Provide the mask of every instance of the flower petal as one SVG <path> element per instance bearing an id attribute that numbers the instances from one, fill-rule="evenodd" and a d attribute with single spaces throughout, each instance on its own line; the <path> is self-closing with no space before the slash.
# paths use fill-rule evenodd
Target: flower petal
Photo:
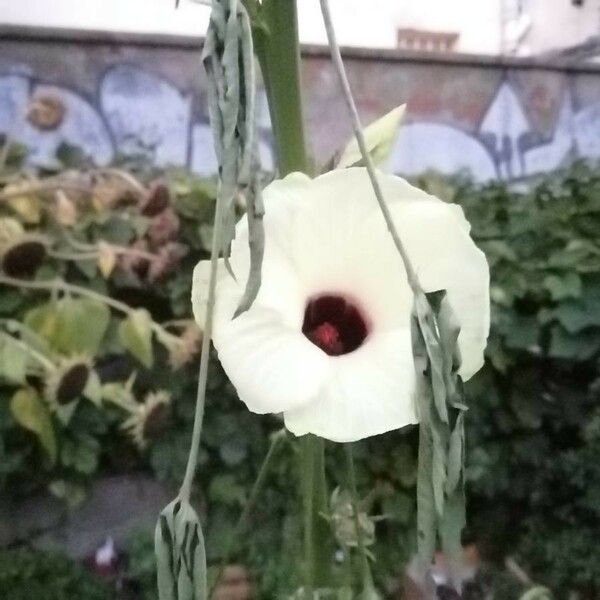
<path id="1" fill-rule="evenodd" d="M 351 442 L 399 428 L 417 422 L 414 402 L 416 379 L 409 328 L 373 335 L 364 346 L 353 352 L 333 359 L 331 373 L 320 392 L 310 404 L 284 412 L 285 426 L 296 435 L 311 433 L 336 442 Z"/>
<path id="2" fill-rule="evenodd" d="M 483 364 L 490 319 L 489 282 L 489 267 L 484 254 L 477 247 L 469 235 L 469 226 L 460 207 L 445 203 L 433 197 L 418 203 L 394 203 L 390 207 L 397 229 L 415 268 L 420 282 L 426 292 L 446 289 L 448 300 L 460 327 L 458 343 L 462 361 L 459 373 L 465 381 L 478 371 Z"/>
<path id="3" fill-rule="evenodd" d="M 329 357 L 307 339 L 300 330 L 286 325 L 280 313 L 272 309 L 254 306 L 250 310 L 227 322 L 220 320 L 215 329 L 214 342 L 221 362 L 240 397 L 251 411 L 258 413 L 279 412 L 305 404 L 315 396 L 328 376 L 330 368 Z"/>

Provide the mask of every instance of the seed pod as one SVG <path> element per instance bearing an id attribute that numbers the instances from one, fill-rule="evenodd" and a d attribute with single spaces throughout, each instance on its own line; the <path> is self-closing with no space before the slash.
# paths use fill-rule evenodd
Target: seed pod
<path id="1" fill-rule="evenodd" d="M 164 508 L 159 517 L 155 531 L 155 550 L 157 561 L 157 575 L 159 600 L 208 600 L 206 562 L 206 558 L 203 534 L 197 514 L 189 503 L 179 498 L 177 498 Z"/>

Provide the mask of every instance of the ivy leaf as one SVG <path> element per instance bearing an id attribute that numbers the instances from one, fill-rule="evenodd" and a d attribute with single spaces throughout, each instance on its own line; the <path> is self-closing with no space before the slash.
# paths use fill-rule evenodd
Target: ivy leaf
<path id="1" fill-rule="evenodd" d="M 540 327 L 539 323 L 535 316 L 524 316 L 515 314 L 506 327 L 499 328 L 505 333 L 505 342 L 507 347 L 518 350 L 525 350 L 529 351 L 538 345 L 539 341 Z"/>
<path id="2" fill-rule="evenodd" d="M 60 479 L 50 483 L 48 487 L 50 492 L 59 499 L 64 500 L 69 508 L 72 509 L 80 505 L 85 500 L 86 494 L 85 488 L 81 485 L 71 481 Z"/>
<path id="3" fill-rule="evenodd" d="M 10 403 L 11 412 L 16 421 L 24 428 L 36 434 L 40 443 L 48 455 L 52 464 L 56 463 L 57 453 L 57 448 L 53 425 L 48 410 L 36 391 L 32 388 L 22 388 L 16 392 L 12 397 Z"/>
<path id="4" fill-rule="evenodd" d="M 581 296 L 582 290 L 582 286 L 581 277 L 576 273 L 572 271 L 568 271 L 565 275 L 561 276 L 553 274 L 547 275 L 544 279 L 543 285 L 550 293 L 552 300 L 559 301 L 571 298 L 577 298 Z"/>
<path id="5" fill-rule="evenodd" d="M 373 161 L 376 165 L 384 162 L 388 157 L 398 133 L 399 127 L 404 114 L 406 105 L 402 105 L 395 108 L 379 119 L 368 125 L 363 131 L 364 136 L 367 149 Z M 356 140 L 354 136 L 349 142 L 341 153 L 340 159 L 337 163 L 336 168 L 343 168 L 363 165 L 362 156 Z"/>
<path id="6" fill-rule="evenodd" d="M 147 310 L 143 309 L 138 309 L 131 312 L 119 325 L 119 338 L 124 347 L 147 368 L 151 367 L 153 363 L 152 332 L 152 320 Z"/>
<path id="7" fill-rule="evenodd" d="M 600 332 L 596 329 L 587 329 L 575 334 L 568 332 L 565 328 L 558 324 L 551 329 L 551 338 L 548 353 L 551 357 L 570 360 L 588 360 L 600 351 Z"/>
<path id="8" fill-rule="evenodd" d="M 580 300 L 567 301 L 560 304 L 554 311 L 554 315 L 568 332 L 575 334 L 588 327 L 596 326 L 600 326 L 600 301 L 592 297 L 589 294 Z"/>

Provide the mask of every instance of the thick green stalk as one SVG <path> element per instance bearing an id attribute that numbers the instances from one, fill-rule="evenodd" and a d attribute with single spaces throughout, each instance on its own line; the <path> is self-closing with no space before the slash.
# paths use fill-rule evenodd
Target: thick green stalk
<path id="1" fill-rule="evenodd" d="M 245 1 L 253 20 L 253 32 L 256 52 L 260 63 L 270 111 L 279 175 L 283 176 L 295 170 L 310 174 L 312 165 L 307 152 L 301 93 L 300 60 L 296 5 L 295 0 L 264 0 L 260 6 L 249 0 Z M 325 440 L 308 434 L 301 439 L 301 482 L 304 509 L 305 583 L 306 597 L 312 599 L 315 589 L 330 585 L 330 573 L 333 548 L 329 525 L 324 515 L 328 514 L 328 499 L 325 474 L 324 453 Z"/>
<path id="2" fill-rule="evenodd" d="M 261 4 L 259 24 L 255 21 L 255 26 L 253 30 L 256 52 L 260 63 L 270 111 L 278 169 L 281 177 L 295 170 L 310 174 L 311 163 L 308 157 L 303 117 L 300 77 L 300 51 L 298 39 L 296 0 L 266 0 Z"/>
<path id="3" fill-rule="evenodd" d="M 328 513 L 327 492 L 324 459 L 324 449 L 325 443 L 322 438 L 310 434 L 301 438 L 301 470 L 304 516 L 305 578 L 305 591 L 306 597 L 312 599 L 315 589 L 327 587 L 331 584 L 331 562 L 333 550 L 329 524 L 325 517 Z"/>
<path id="4" fill-rule="evenodd" d="M 362 593 L 364 598 L 369 598 L 373 596 L 374 586 L 371 571 L 364 541 L 362 529 L 360 525 L 358 496 L 354 463 L 352 452 L 352 448 L 350 444 L 344 444 L 344 449 L 346 461 L 348 481 L 351 495 L 353 517 L 361 566 Z"/>

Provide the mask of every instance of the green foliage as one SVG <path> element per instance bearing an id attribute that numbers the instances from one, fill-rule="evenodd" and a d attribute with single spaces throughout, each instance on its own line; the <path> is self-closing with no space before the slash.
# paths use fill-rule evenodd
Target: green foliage
<path id="1" fill-rule="evenodd" d="M 116 168 L 72 170 L 53 174 L 49 181 L 25 173 L 11 155 L 4 168 L 10 184 L 0 187 L 0 474 L 0 488 L 18 496 L 43 485 L 72 505 L 84 499 L 86 484 L 100 471 L 111 472 L 142 467 L 172 420 L 153 418 L 152 393 L 166 389 L 175 400 L 167 412 L 185 411 L 178 448 L 184 449 L 196 368 L 193 364 L 202 335 L 190 316 L 191 269 L 206 250 L 200 228 L 209 225 L 213 217 L 215 187 L 210 181 L 199 181 L 174 171 L 160 181 L 148 169 L 134 174 Z M 23 262 L 6 263 L 7 251 L 21 244 L 21 259 L 30 239 L 43 240 L 45 251 L 26 273 L 21 270 Z"/>
<path id="2" fill-rule="evenodd" d="M 33 599 L 54 600 L 111 600 L 113 593 L 107 585 L 67 558 L 57 554 L 37 552 L 26 550 L 0 550 L 0 588 L 3 600 L 29 600 Z"/>
<path id="3" fill-rule="evenodd" d="M 598 390 L 600 343 L 600 172 L 579 163 L 570 170 L 550 176 L 529 191 L 516 192 L 501 183 L 479 188 L 463 182 L 453 188 L 452 199 L 463 206 L 478 245 L 486 252 L 491 268 L 492 328 L 485 367 L 468 385 L 469 409 L 467 419 L 469 515 L 471 530 L 488 556 L 515 555 L 532 578 L 549 586 L 561 598 L 574 591 L 581 598 L 596 598 L 600 592 L 600 567 L 593 532 L 600 531 L 600 471 L 598 467 Z"/>
<path id="4" fill-rule="evenodd" d="M 18 497 L 44 485 L 72 505 L 84 499 L 86 483 L 100 474 L 147 468 L 162 480 L 179 484 L 184 472 L 191 435 L 197 372 L 190 301 L 191 271 L 198 259 L 207 256 L 214 210 L 215 183 L 175 172 L 164 175 L 170 191 L 169 205 L 157 215 L 148 215 L 155 173 L 135 173 L 140 189 L 125 184 L 119 177 L 79 172 L 90 192 L 68 197 L 79 217 L 74 222 L 57 212 L 51 196 L 39 191 L 39 223 L 32 223 L 31 202 L 13 207 L 0 203 L 0 217 L 18 218 L 28 233 L 41 233 L 51 240 L 51 249 L 32 279 L 36 282 L 61 279 L 101 295 L 100 300 L 75 293 L 0 285 L 0 327 L 13 341 L 0 342 L 0 489 Z M 534 581 L 549 587 L 559 599 L 574 591 L 584 600 L 596 598 L 600 592 L 600 566 L 595 547 L 600 524 L 600 409 L 600 239 L 600 172 L 580 165 L 546 180 L 530 190 L 518 192 L 501 183 L 478 187 L 465 182 L 451 183 L 430 179 L 425 182 L 435 193 L 449 195 L 465 208 L 475 239 L 488 256 L 492 274 L 492 329 L 485 367 L 467 387 L 466 439 L 468 527 L 486 558 L 501 565 L 503 555 L 513 556 Z M 209 566 L 217 566 L 268 448 L 268 435 L 282 426 L 276 417 L 249 414 L 216 361 L 211 362 L 205 419 L 199 461 L 199 496 L 194 500 L 204 529 Z M 382 590 L 415 550 L 417 429 L 411 428 L 355 444 L 357 482 L 365 514 L 376 515 L 373 573 Z M 297 589 L 301 536 L 298 457 L 291 444 L 274 458 L 264 489 L 249 517 L 248 533 L 236 543 L 232 560 L 241 560 L 257 575 L 263 597 L 277 597 Z M 46 367 L 14 342 L 23 343 L 63 373 L 72 360 L 87 360 L 92 369 L 83 393 L 68 405 L 68 420 L 52 399 L 52 381 Z M 137 448 L 122 427 L 151 391 L 167 390 L 173 399 L 168 422 Z M 153 590 L 154 568 L 143 548 L 153 550 L 150 538 L 131 546 L 130 574 Z M 344 484 L 342 450 L 328 444 L 326 464 L 331 490 Z M 498 598 L 517 599 L 523 591 L 502 568 L 492 582 Z M 105 296 L 134 310 L 126 314 L 101 299 Z M 144 260 L 145 253 L 156 254 L 160 260 Z M 88 258 L 63 258 L 74 253 Z"/>

